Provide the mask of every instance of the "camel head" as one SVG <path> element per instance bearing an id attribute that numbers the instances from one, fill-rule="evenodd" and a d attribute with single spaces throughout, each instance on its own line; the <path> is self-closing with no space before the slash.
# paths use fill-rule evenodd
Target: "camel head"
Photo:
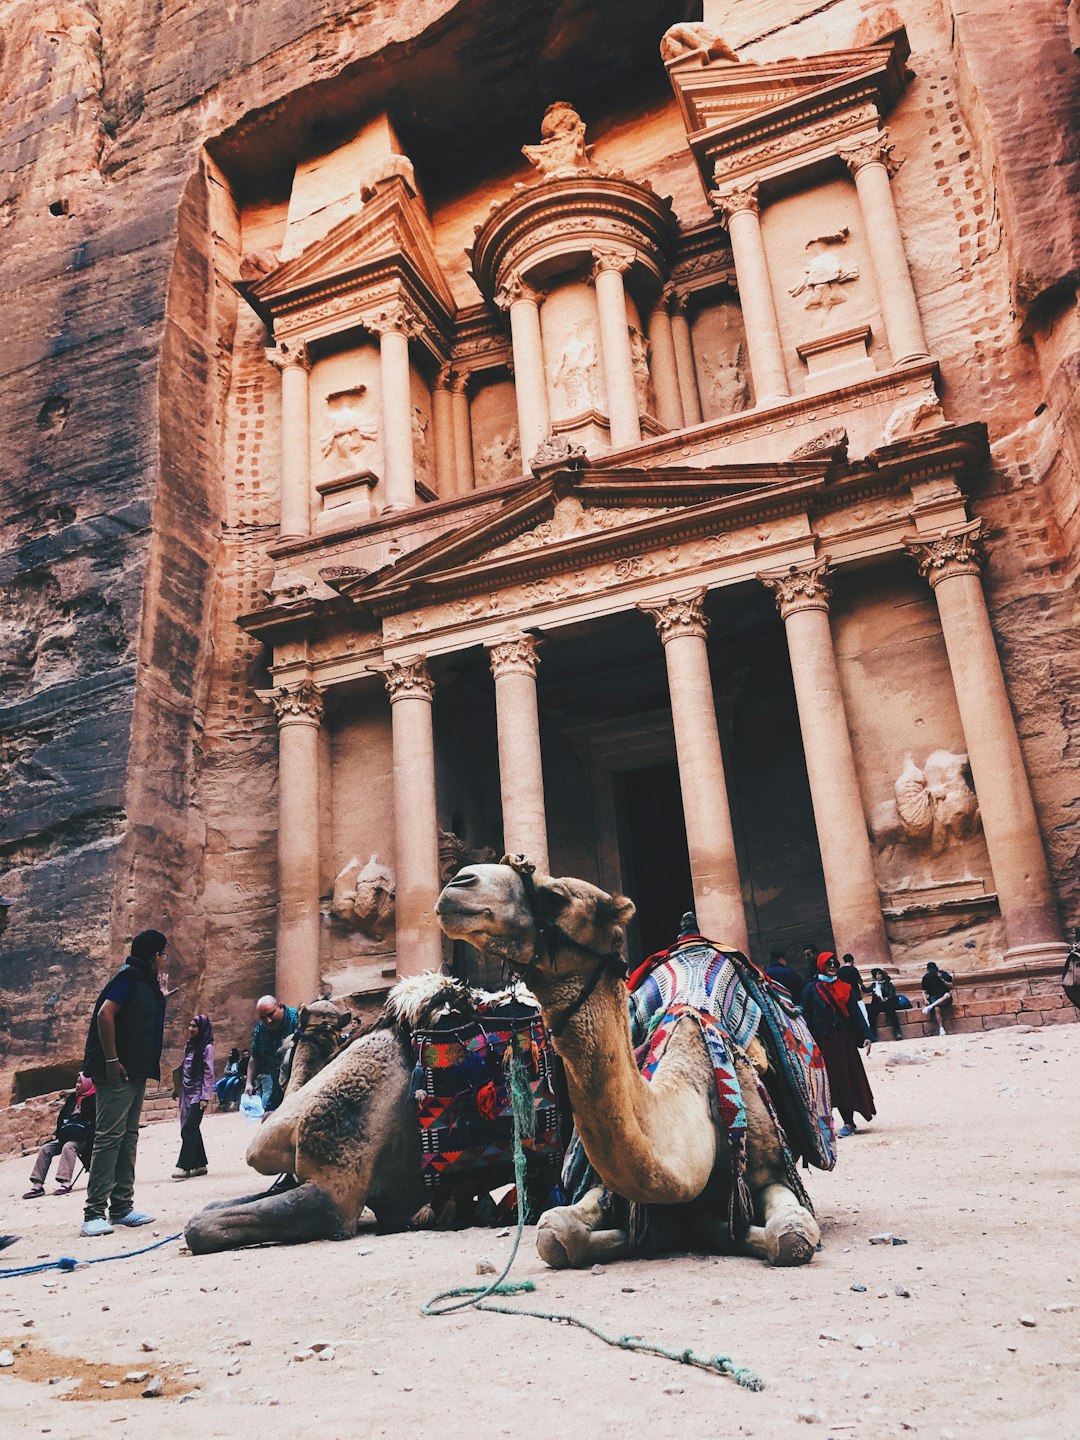
<path id="1" fill-rule="evenodd" d="M 292 1093 L 306 1083 L 324 1068 L 345 1044 L 342 1033 L 352 1020 L 351 1013 L 338 1006 L 331 1000 L 320 1000 L 300 1009 L 298 1030 L 283 1043 L 279 1052 L 279 1085 L 285 1094 Z"/>
<path id="2" fill-rule="evenodd" d="M 612 896 L 583 880 L 532 875 L 532 896 L 519 870 L 506 863 L 469 865 L 459 870 L 442 891 L 434 909 L 447 936 L 466 941 L 482 952 L 522 972 L 532 966 L 528 983 L 541 982 L 547 973 L 562 978 L 578 973 L 588 974 L 595 968 L 598 956 L 615 956 L 622 952 L 626 924 L 634 913 L 634 903 L 622 896 Z M 544 926 L 557 949 L 554 961 L 544 933 Z M 558 934 L 571 944 L 559 943 Z"/>

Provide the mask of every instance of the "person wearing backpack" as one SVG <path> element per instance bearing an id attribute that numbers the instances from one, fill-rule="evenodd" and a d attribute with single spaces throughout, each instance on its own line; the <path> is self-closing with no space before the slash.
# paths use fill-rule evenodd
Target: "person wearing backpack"
<path id="1" fill-rule="evenodd" d="M 54 1139 L 41 1145 L 30 1179 L 30 1189 L 22 1195 L 25 1200 L 42 1197 L 49 1166 L 59 1153 L 60 1159 L 56 1174 L 57 1186 L 54 1194 L 70 1194 L 76 1161 L 89 1168 L 94 1139 L 96 1111 L 96 1090 L 88 1075 L 79 1073 L 74 1091 L 64 1101 L 57 1120 Z"/>

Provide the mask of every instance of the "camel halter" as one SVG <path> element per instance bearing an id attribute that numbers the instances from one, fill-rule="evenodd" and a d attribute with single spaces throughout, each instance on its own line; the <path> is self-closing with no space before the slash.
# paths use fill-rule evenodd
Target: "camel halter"
<path id="1" fill-rule="evenodd" d="M 627 966 L 619 947 L 609 952 L 602 952 L 577 941 L 556 924 L 543 918 L 540 912 L 534 877 L 535 865 L 523 856 L 506 854 L 499 863 L 513 869 L 522 882 L 536 937 L 533 957 L 524 972 L 525 976 L 541 961 L 545 950 L 552 967 L 556 967 L 556 956 L 559 949 L 568 949 L 596 960 L 597 965 L 577 996 L 547 1029 L 554 1040 L 559 1038 L 569 1022 L 588 1000 L 605 972 L 622 979 L 626 978 Z"/>

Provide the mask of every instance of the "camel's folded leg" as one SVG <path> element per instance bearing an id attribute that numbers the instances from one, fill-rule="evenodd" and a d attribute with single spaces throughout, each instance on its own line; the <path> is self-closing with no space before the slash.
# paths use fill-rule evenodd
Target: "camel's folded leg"
<path id="1" fill-rule="evenodd" d="M 185 1228 L 185 1240 L 193 1253 L 200 1254 L 263 1243 L 299 1243 L 319 1239 L 344 1239 L 354 1233 L 342 1212 L 325 1191 L 309 1182 L 283 1192 L 206 1208 L 191 1218 Z"/>
<path id="2" fill-rule="evenodd" d="M 746 1250 L 776 1266 L 787 1266 L 807 1263 L 812 1259 L 820 1239 L 820 1232 L 816 1220 L 786 1185 L 774 1182 L 758 1192 L 757 1198 L 763 1209 L 765 1226 L 752 1226 L 743 1241 Z"/>
<path id="3" fill-rule="evenodd" d="M 280 1177 L 272 1186 L 251 1194 L 207 1203 L 203 1208 L 202 1214 L 208 1211 L 218 1211 L 236 1206 L 248 1205 L 254 1202 L 286 1191 L 295 1188 L 299 1183 L 292 1175 Z"/>
<path id="4" fill-rule="evenodd" d="M 622 1230 L 603 1228 L 605 1217 L 601 1201 L 603 1190 L 597 1187 L 587 1193 L 579 1203 L 546 1211 L 539 1218 L 537 1229 L 537 1247 L 540 1257 L 552 1268 L 577 1268 L 627 1257 L 630 1252 L 629 1233 Z"/>

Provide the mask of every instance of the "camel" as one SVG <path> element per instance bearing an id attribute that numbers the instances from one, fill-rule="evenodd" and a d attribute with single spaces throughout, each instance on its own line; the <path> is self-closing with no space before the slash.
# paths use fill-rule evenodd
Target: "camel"
<path id="1" fill-rule="evenodd" d="M 365 1207 L 373 1211 L 381 1232 L 432 1226 L 447 1229 L 495 1210 L 466 1185 L 434 1214 L 422 1181 L 421 1147 L 411 1083 L 415 1061 L 409 1032 L 448 1007 L 466 1012 L 475 1000 L 497 1001 L 503 997 L 472 991 L 450 977 L 432 972 L 399 982 L 376 1025 L 343 1044 L 340 1033 L 350 1016 L 331 1001 L 319 1001 L 301 1010 L 299 1031 L 282 1046 L 283 1103 L 261 1123 L 247 1151 L 246 1162 L 261 1175 L 284 1177 L 268 1190 L 208 1205 L 184 1227 L 187 1245 L 198 1254 L 269 1242 L 296 1243 L 320 1239 L 344 1239 L 355 1235 Z M 491 1183 L 512 1182 L 512 1169 Z"/>
<path id="2" fill-rule="evenodd" d="M 637 1205 L 686 1208 L 651 1212 L 668 1218 L 670 1237 L 683 1248 L 725 1249 L 730 1243 L 717 1190 L 724 1185 L 728 1137 L 719 1115 L 716 1083 L 701 1028 L 689 1017 L 680 1018 L 650 1082 L 639 1073 L 631 1044 L 625 968 L 619 958 L 633 903 L 580 880 L 532 876 L 527 863 L 467 865 L 446 884 L 435 907 L 443 930 L 527 978 L 564 1065 L 576 1127 L 588 1159 L 609 1192 Z M 816 1220 L 791 1189 L 781 1136 L 760 1091 L 757 1075 L 747 1055 L 737 1052 L 736 1069 L 747 1116 L 745 1178 L 753 1198 L 754 1220 L 745 1236 L 734 1238 L 744 1251 L 778 1266 L 811 1261 L 820 1237 Z M 549 1210 L 538 1220 L 537 1247 L 542 1258 L 555 1269 L 620 1259 L 632 1253 L 630 1232 L 610 1226 L 598 1186 L 576 1204 Z"/>

